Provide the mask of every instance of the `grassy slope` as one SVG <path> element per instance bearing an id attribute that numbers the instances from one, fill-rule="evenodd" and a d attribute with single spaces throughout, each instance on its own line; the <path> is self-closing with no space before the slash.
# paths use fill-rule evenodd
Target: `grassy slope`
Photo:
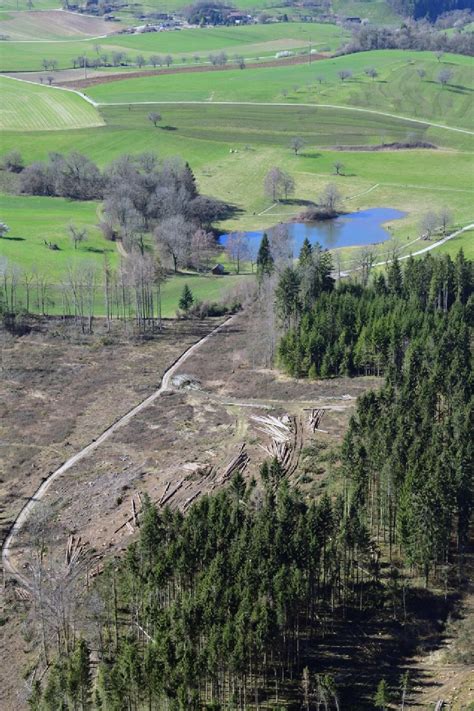
<path id="1" fill-rule="evenodd" d="M 26 131 L 38 129 L 45 131 L 52 131 L 61 129 L 99 126 L 103 124 L 103 120 L 96 109 L 74 93 L 34 84 L 21 82 L 4 77 L 0 77 L 0 93 L 2 97 L 2 108 L 0 114 L 0 130 Z"/>
<path id="2" fill-rule="evenodd" d="M 342 40 L 348 37 L 348 33 L 335 25 L 299 23 L 284 23 L 280 24 L 258 25 L 238 27 L 199 29 L 135 35 L 124 35 L 89 41 L 37 42 L 16 42 L 0 43 L 0 71 L 40 71 L 43 58 L 55 59 L 60 69 L 72 67 L 72 59 L 82 54 L 92 58 L 97 57 L 95 47 L 99 44 L 101 48 L 100 53 L 109 54 L 109 60 L 113 51 L 122 51 L 128 54 L 133 62 L 136 54 L 141 54 L 146 58 L 154 54 L 171 54 L 177 62 L 184 55 L 191 59 L 196 52 L 204 58 L 211 52 L 225 49 L 231 57 L 235 52 L 250 57 L 274 54 L 281 49 L 307 46 L 310 40 L 314 48 L 338 49 Z"/>
<path id="3" fill-rule="evenodd" d="M 211 80 L 207 74 L 194 75 L 190 74 L 157 76 L 106 83 L 89 88 L 86 93 L 97 101 L 102 103 L 161 101 L 236 101 L 332 104 L 366 107 L 410 117 L 419 118 L 461 127 L 473 127 L 472 95 L 474 88 L 474 77 L 471 58 L 450 55 L 440 64 L 431 53 L 387 50 L 340 57 L 307 64 L 267 69 L 252 69 L 221 72 L 216 71 Z M 434 80 L 441 67 L 450 67 L 454 72 L 453 85 L 443 88 Z M 341 82 L 336 73 L 343 69 L 351 69 L 355 75 L 350 81 Z M 364 69 L 371 66 L 377 67 L 380 76 L 374 81 L 364 74 Z M 420 67 L 426 68 L 427 76 L 422 82 L 415 71 Z M 324 80 L 319 84 L 318 77 Z"/>

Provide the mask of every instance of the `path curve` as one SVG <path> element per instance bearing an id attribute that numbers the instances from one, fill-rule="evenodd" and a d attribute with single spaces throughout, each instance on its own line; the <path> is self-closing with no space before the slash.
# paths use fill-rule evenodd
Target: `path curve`
<path id="1" fill-rule="evenodd" d="M 409 259 L 411 257 L 415 257 L 433 250 L 461 234 L 474 229 L 474 222 L 473 222 L 435 242 L 417 251 L 398 257 L 398 261 Z M 341 271 L 340 275 L 343 277 L 347 276 L 351 273 L 358 271 L 362 268 L 360 267 Z M 374 267 L 384 266 L 391 263 L 392 259 L 374 263 Z M 418 241 L 418 239 L 413 241 L 413 242 Z"/>
<path id="2" fill-rule="evenodd" d="M 15 541 L 34 509 L 35 505 L 43 498 L 54 481 L 76 464 L 94 451 L 117 430 L 128 423 L 132 418 L 152 404 L 163 392 L 170 390 L 171 380 L 178 369 L 205 343 L 231 322 L 235 316 L 231 316 L 205 336 L 185 350 L 164 372 L 159 388 L 107 428 L 103 433 L 67 460 L 47 477 L 20 511 L 12 525 L 2 548 L 2 561 L 4 573 L 10 574 L 19 582 L 28 588 L 29 584 L 28 580 L 17 568 L 11 557 L 11 551 L 14 546 Z"/>

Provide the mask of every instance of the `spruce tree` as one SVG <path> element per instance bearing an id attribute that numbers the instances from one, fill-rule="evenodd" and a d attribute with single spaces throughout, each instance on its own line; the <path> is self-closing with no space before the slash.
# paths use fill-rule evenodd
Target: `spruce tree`
<path id="1" fill-rule="evenodd" d="M 179 301 L 179 308 L 184 311 L 187 312 L 194 302 L 194 298 L 190 288 L 187 284 L 185 284 Z"/>
<path id="2" fill-rule="evenodd" d="M 301 248 L 299 256 L 299 265 L 302 267 L 311 262 L 312 254 L 313 252 L 311 244 L 306 236 Z"/>
<path id="3" fill-rule="evenodd" d="M 381 679 L 378 685 L 376 693 L 374 697 L 374 703 L 376 708 L 386 711 L 387 706 L 390 702 L 390 696 L 387 684 L 385 679 Z"/>
<path id="4" fill-rule="evenodd" d="M 272 273 L 274 266 L 274 260 L 271 253 L 270 244 L 267 234 L 264 232 L 260 245 L 256 261 L 257 267 L 257 275 L 261 280 L 264 276 L 268 276 Z"/>

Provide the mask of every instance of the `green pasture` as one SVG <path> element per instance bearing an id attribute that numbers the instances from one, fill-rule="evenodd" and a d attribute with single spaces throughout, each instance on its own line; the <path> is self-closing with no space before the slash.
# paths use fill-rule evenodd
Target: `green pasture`
<path id="1" fill-rule="evenodd" d="M 0 94 L 2 98 L 2 104 L 0 110 L 0 131 L 26 131 L 34 129 L 39 129 L 43 131 L 54 131 L 60 129 L 99 126 L 103 124 L 103 120 L 97 110 L 75 93 L 36 84 L 22 82 L 6 77 L 0 77 Z"/>
<path id="2" fill-rule="evenodd" d="M 439 247 L 434 251 L 438 254 L 449 254 L 453 259 L 462 247 L 462 249 L 466 257 L 470 259 L 474 259 L 474 231 L 468 231 L 456 237 L 455 237 Z"/>
<path id="3" fill-rule="evenodd" d="M 110 37 L 86 41 L 70 40 L 47 42 L 19 42 L 11 41 L 0 43 L 0 71 L 41 71 L 43 58 L 57 60 L 59 69 L 73 67 L 72 59 L 82 54 L 93 60 L 99 54 L 107 54 L 110 62 L 112 52 L 125 52 L 133 63 L 138 53 L 147 59 L 153 55 L 171 55 L 177 64 L 184 57 L 193 62 L 194 55 L 199 54 L 201 61 L 206 61 L 209 53 L 225 50 L 228 55 L 243 54 L 247 59 L 259 56 L 274 56 L 276 52 L 287 49 L 292 50 L 306 48 L 310 45 L 317 50 L 336 50 L 349 36 L 348 32 L 335 25 L 315 23 L 281 23 L 265 25 L 193 29 L 133 35 L 115 35 Z"/>
<path id="4" fill-rule="evenodd" d="M 8 195 L 0 197 L 0 220 L 9 226 L 10 230 L 6 237 L 0 240 L 0 257 L 3 257 L 29 271 L 37 270 L 48 274 L 51 280 L 59 283 L 69 267 L 78 261 L 89 261 L 99 266 L 103 264 L 104 255 L 107 255 L 111 264 L 119 262 L 115 244 L 106 241 L 97 227 L 98 221 L 98 203 L 71 201 L 59 198 Z M 88 239 L 75 249 L 68 233 L 68 226 L 72 223 L 79 227 L 87 227 Z M 58 250 L 50 250 L 44 241 L 57 244 Z"/>
<path id="5" fill-rule="evenodd" d="M 407 52 L 396 50 L 378 50 L 316 61 L 306 64 L 269 68 L 223 71 L 216 71 L 211 77 L 206 73 L 155 76 L 104 83 L 87 89 L 87 94 L 99 103 L 205 101 L 213 102 L 226 101 L 270 102 L 290 104 L 304 103 L 345 105 L 376 110 L 463 128 L 473 128 L 473 106 L 474 76 L 472 58 L 448 54 L 441 63 L 429 52 Z M 453 70 L 453 78 L 449 86 L 443 87 L 434 80 L 440 70 L 447 68 Z M 353 77 L 342 82 L 337 76 L 340 70 L 352 70 Z M 365 75 L 364 69 L 374 66 L 380 75 L 374 80 Z M 426 77 L 421 80 L 417 73 L 418 68 L 426 70 Z"/>
<path id="6" fill-rule="evenodd" d="M 274 144 L 288 146 L 291 138 L 297 136 L 303 139 L 307 147 L 361 146 L 405 141 L 409 138 L 428 141 L 442 147 L 465 148 L 474 147 L 474 135 L 432 127 L 427 124 L 364 111 L 318 106 L 259 105 L 245 104 L 228 105 L 209 102 L 198 105 L 192 104 L 163 104 L 159 108 L 163 120 L 151 133 L 152 140 L 160 142 L 165 131 L 181 137 L 225 143 L 231 147 L 236 143 L 245 144 Z M 151 124 L 148 115 L 158 108 L 152 104 L 128 104 L 123 105 L 103 105 L 100 110 L 110 130 L 122 130 L 133 123 L 134 128 L 149 132 Z"/>

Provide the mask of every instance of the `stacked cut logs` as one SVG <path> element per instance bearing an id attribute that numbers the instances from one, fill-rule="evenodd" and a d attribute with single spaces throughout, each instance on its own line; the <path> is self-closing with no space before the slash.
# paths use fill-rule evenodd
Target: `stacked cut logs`
<path id="1" fill-rule="evenodd" d="M 243 442 L 238 452 L 225 467 L 221 474 L 216 479 L 215 484 L 221 484 L 230 479 L 237 472 L 243 473 L 247 466 L 250 460 L 248 453 L 246 451 L 246 446 Z"/>
<path id="2" fill-rule="evenodd" d="M 268 446 L 261 445 L 265 452 L 271 457 L 277 459 L 287 475 L 291 475 L 297 467 L 303 442 L 302 430 L 300 421 L 295 417 L 286 415 L 281 418 L 269 415 L 265 416 L 253 416 L 252 419 L 258 424 L 257 429 L 261 432 L 269 437 L 270 441 Z"/>
<path id="3" fill-rule="evenodd" d="M 66 570 L 70 570 L 75 565 L 80 562 L 84 560 L 86 553 L 86 544 L 82 543 L 80 536 L 77 539 L 74 535 L 70 535 L 67 544 L 66 549 L 65 562 Z"/>
<path id="4" fill-rule="evenodd" d="M 319 408 L 313 408 L 309 410 L 308 421 L 309 427 L 312 433 L 314 433 L 318 430 L 326 410 Z"/>

